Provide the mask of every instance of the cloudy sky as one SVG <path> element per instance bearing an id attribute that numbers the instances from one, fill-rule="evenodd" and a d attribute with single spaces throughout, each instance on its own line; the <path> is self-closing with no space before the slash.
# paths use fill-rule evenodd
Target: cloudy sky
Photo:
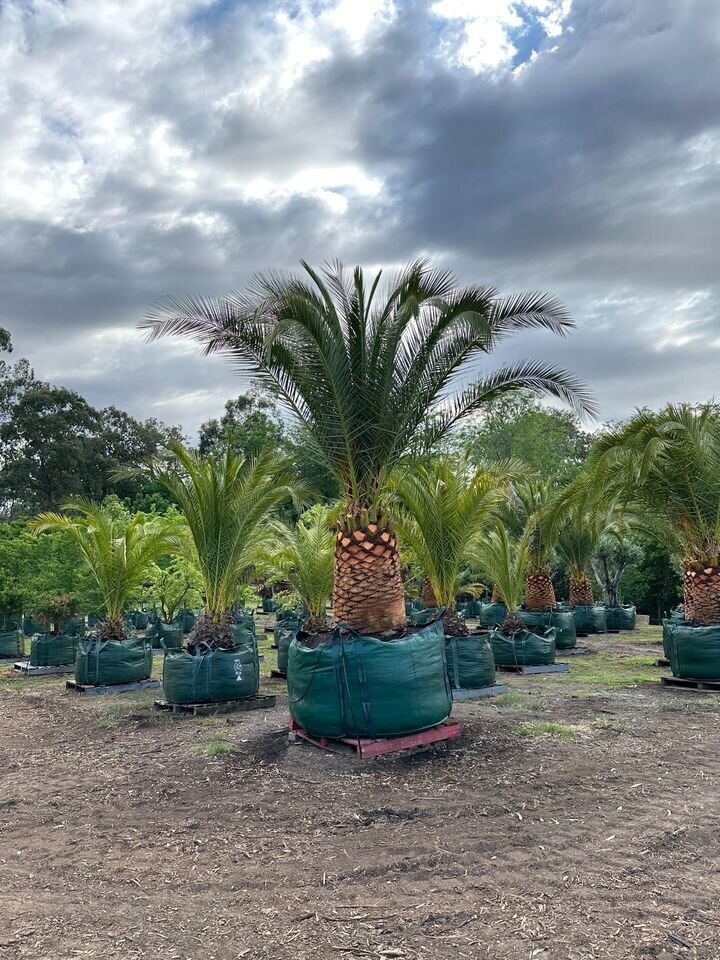
<path id="1" fill-rule="evenodd" d="M 720 396 L 720 2 L 716 0 L 59 0 L 0 0 L 0 320 L 40 377 L 75 388 L 96 405 L 116 404 L 141 417 L 154 416 L 192 431 L 243 386 L 221 359 L 204 360 L 191 343 L 145 343 L 135 326 L 150 302 L 162 293 L 219 293 L 241 286 L 258 268 L 290 268 L 301 258 L 391 267 L 423 254 L 454 268 L 461 279 L 494 283 L 505 291 L 540 287 L 564 298 L 579 328 L 564 342 L 535 332 L 507 344 L 495 360 L 540 355 L 576 370 L 592 385 L 605 418 L 622 416 L 638 405 Z"/>

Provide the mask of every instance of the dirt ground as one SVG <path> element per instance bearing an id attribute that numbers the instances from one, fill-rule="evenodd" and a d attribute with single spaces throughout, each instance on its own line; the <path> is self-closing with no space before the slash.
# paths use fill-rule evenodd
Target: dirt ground
<path id="1" fill-rule="evenodd" d="M 228 960 L 264 958 L 492 958 L 520 960 L 720 958 L 720 697 L 662 688 L 653 661 L 661 652 L 657 627 L 636 634 L 584 641 L 595 653 L 571 659 L 568 676 L 507 677 L 510 694 L 492 700 L 457 704 L 453 714 L 465 725 L 461 741 L 416 753 L 362 761 L 288 743 L 284 683 L 266 680 L 263 689 L 279 694 L 276 709 L 203 720 L 153 712 L 152 694 L 87 698 L 64 691 L 64 678 L 16 679 L 0 667 L 0 960 L 103 958 L 107 960 Z"/>

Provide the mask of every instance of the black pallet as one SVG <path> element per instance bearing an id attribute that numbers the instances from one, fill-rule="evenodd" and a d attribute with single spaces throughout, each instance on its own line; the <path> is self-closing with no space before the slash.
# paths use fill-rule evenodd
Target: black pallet
<path id="1" fill-rule="evenodd" d="M 140 681 L 107 685 L 96 685 L 98 686 L 80 684 L 73 680 L 66 680 L 66 689 L 88 696 L 97 696 L 116 693 L 131 692 L 160 687 L 160 680 L 155 680 L 147 679 Z"/>
<path id="2" fill-rule="evenodd" d="M 664 676 L 659 679 L 663 685 L 681 689 L 692 690 L 699 692 L 720 692 L 720 679 L 716 680 L 702 680 L 669 676 Z"/>
<path id="3" fill-rule="evenodd" d="M 279 670 L 271 669 L 270 674 L 271 678 L 287 680 L 287 673 L 283 672 Z"/>
<path id="4" fill-rule="evenodd" d="M 496 664 L 496 669 L 525 675 L 530 675 L 550 673 L 562 673 L 569 672 L 569 665 L 565 663 L 554 663 L 545 665 L 504 665 Z"/>
<path id="5" fill-rule="evenodd" d="M 64 675 L 74 672 L 74 664 L 37 666 L 32 665 L 24 661 L 19 661 L 15 663 L 13 668 L 15 672 L 21 673 L 29 677 L 33 676 Z"/>
<path id="6" fill-rule="evenodd" d="M 464 701 L 481 699 L 502 694 L 508 692 L 508 687 L 506 684 L 496 683 L 488 687 L 467 689 L 461 688 L 452 688 L 452 697 L 454 701 Z"/>
<path id="7" fill-rule="evenodd" d="M 578 656 L 591 654 L 592 652 L 588 647 L 580 646 L 576 646 L 571 648 L 556 649 L 556 657 L 561 659 L 566 656 Z"/>
<path id="8" fill-rule="evenodd" d="M 660 667 L 668 667 L 671 665 L 671 661 L 664 657 L 660 657 L 655 662 L 655 666 Z"/>
<path id="9" fill-rule="evenodd" d="M 181 704 L 173 703 L 163 700 L 158 700 L 154 702 L 155 710 L 202 717 L 235 712 L 244 712 L 253 710 L 273 708 L 276 704 L 276 697 L 272 695 L 259 695 L 251 697 L 212 703 Z"/>

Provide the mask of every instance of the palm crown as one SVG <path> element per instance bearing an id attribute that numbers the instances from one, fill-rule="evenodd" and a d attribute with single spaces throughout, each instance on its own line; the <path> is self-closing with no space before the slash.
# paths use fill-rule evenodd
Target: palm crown
<path id="1" fill-rule="evenodd" d="M 552 395 L 587 413 L 593 406 L 580 381 L 557 367 L 536 361 L 520 362 L 464 383 L 460 376 L 472 360 L 491 351 L 508 335 L 523 328 L 540 327 L 562 335 L 573 325 L 561 303 L 546 294 L 525 293 L 503 299 L 492 287 L 475 286 L 459 287 L 450 273 L 420 261 L 410 264 L 381 293 L 379 272 L 368 285 L 360 267 L 349 277 L 338 262 L 318 273 L 304 262 L 305 276 L 259 275 L 248 291 L 217 299 L 167 297 L 159 302 L 143 323 L 152 338 L 174 333 L 201 341 L 207 353 L 221 352 L 271 385 L 308 430 L 313 443 L 336 474 L 349 505 L 373 506 L 383 477 L 412 446 L 419 429 L 430 413 L 436 414 L 425 439 L 432 444 L 462 418 L 500 394 L 523 388 Z"/>
<path id="2" fill-rule="evenodd" d="M 76 542 L 100 590 L 108 621 L 117 636 L 123 637 L 122 616 L 133 593 L 141 584 L 151 563 L 159 557 L 177 550 L 182 542 L 177 525 L 160 523 L 139 513 L 128 521 L 105 509 L 100 505 L 84 499 L 76 499 L 67 502 L 62 508 L 69 513 L 42 513 L 31 523 L 32 529 L 37 533 L 49 530 L 58 530 L 65 533 Z"/>
<path id="3" fill-rule="evenodd" d="M 183 515 L 189 536 L 184 541 L 182 552 L 199 570 L 203 584 L 206 618 L 215 623 L 224 622 L 237 597 L 242 573 L 250 565 L 261 527 L 271 510 L 291 496 L 294 473 L 288 461 L 270 452 L 261 453 L 256 459 L 249 461 L 227 449 L 221 457 L 210 455 L 206 460 L 177 442 L 168 447 L 174 459 L 174 464 L 156 463 L 151 467 L 152 476 L 174 499 Z"/>
<path id="4" fill-rule="evenodd" d="M 525 581 L 529 560 L 528 544 L 532 529 L 530 524 L 519 537 L 514 536 L 502 522 L 497 522 L 489 534 L 479 541 L 476 554 L 477 563 L 484 576 L 495 586 L 508 610 L 509 615 L 515 614 L 522 602 L 525 591 Z"/>

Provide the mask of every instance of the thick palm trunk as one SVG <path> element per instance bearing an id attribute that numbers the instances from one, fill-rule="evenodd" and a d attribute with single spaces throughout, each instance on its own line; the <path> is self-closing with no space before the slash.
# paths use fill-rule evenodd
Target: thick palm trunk
<path id="1" fill-rule="evenodd" d="M 592 586 L 590 581 L 587 576 L 583 575 L 577 577 L 571 576 L 569 580 L 569 601 L 571 605 L 592 605 L 594 601 Z"/>
<path id="2" fill-rule="evenodd" d="M 335 549 L 335 576 L 333 600 L 334 618 L 337 623 L 345 622 L 355 629 L 370 633 L 380 633 L 402 629 L 406 623 L 403 588 L 396 537 L 391 530 L 379 528 L 377 524 L 370 523 L 363 529 L 342 528 L 337 535 Z"/>
<path id="3" fill-rule="evenodd" d="M 425 577 L 423 581 L 422 590 L 422 600 L 425 607 L 438 607 L 438 602 L 433 589 L 430 579 Z"/>
<path id="4" fill-rule="evenodd" d="M 684 573 L 684 606 L 686 618 L 694 620 L 698 625 L 720 624 L 720 566 L 709 563 L 692 562 L 686 565 Z"/>
<path id="5" fill-rule="evenodd" d="M 539 611 L 554 607 L 557 603 L 553 584 L 547 567 L 531 573 L 526 577 L 525 592 L 525 605 L 528 611 Z"/>

